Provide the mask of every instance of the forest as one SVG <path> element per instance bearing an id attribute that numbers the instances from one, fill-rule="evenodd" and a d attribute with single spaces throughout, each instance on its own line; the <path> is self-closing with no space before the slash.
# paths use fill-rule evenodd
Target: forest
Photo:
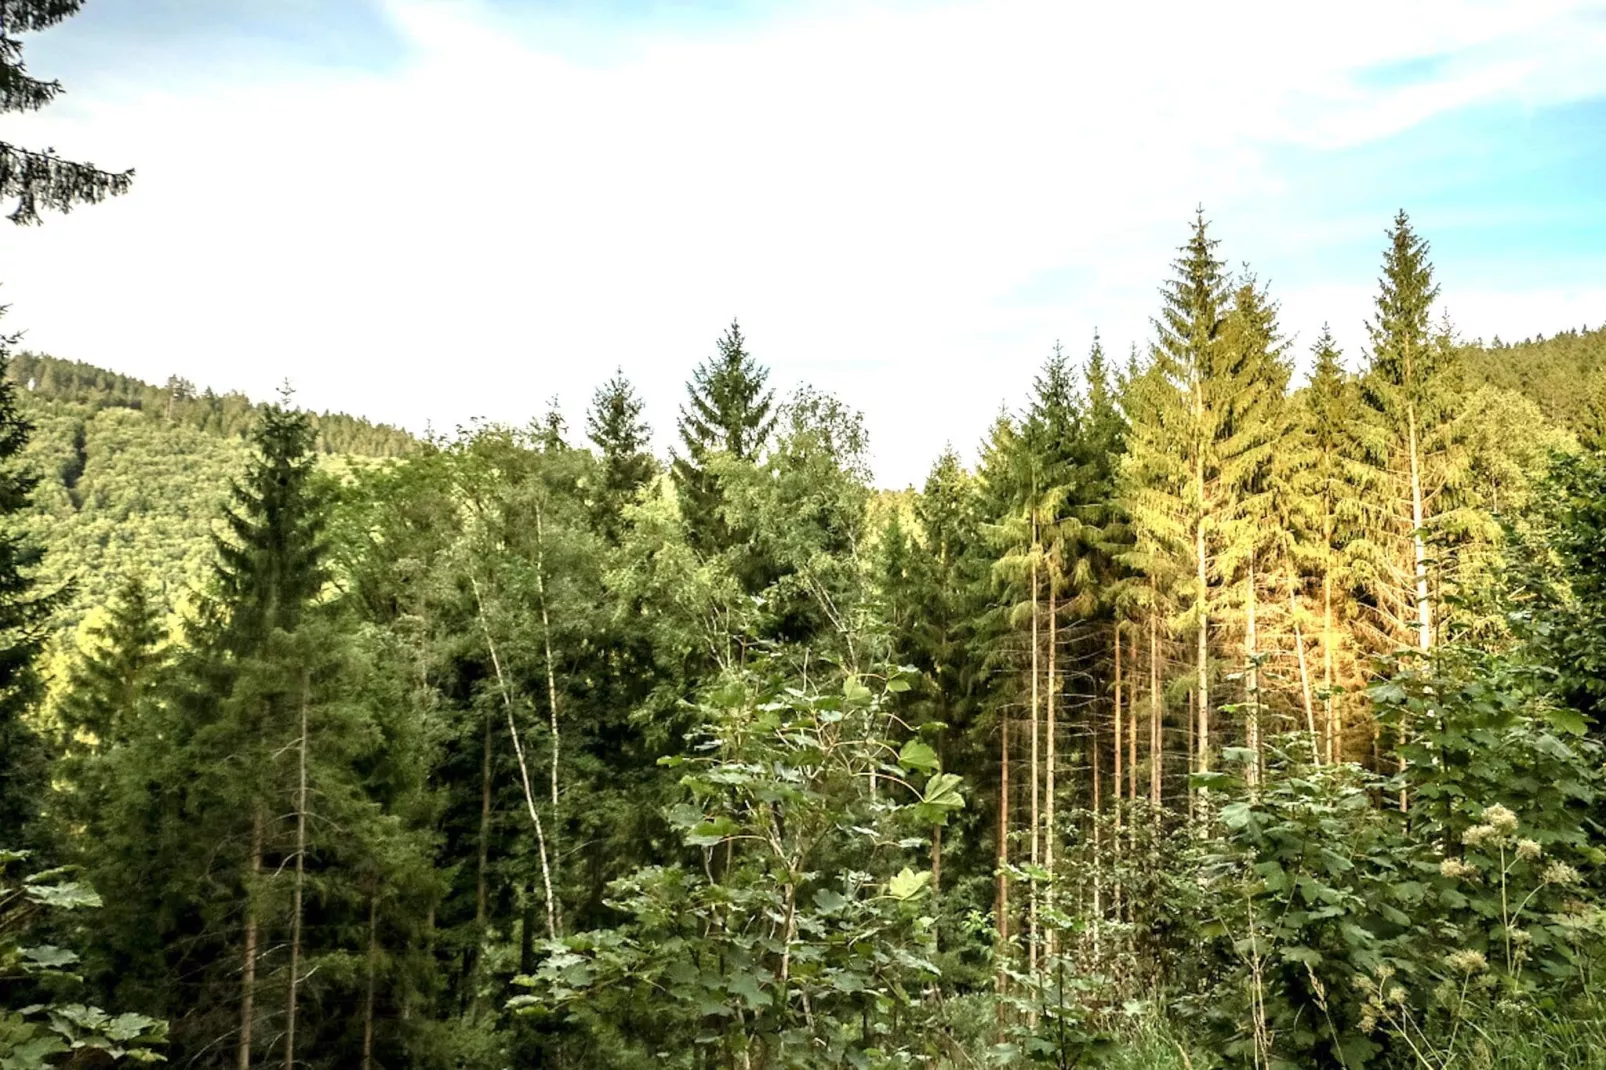
<path id="1" fill-rule="evenodd" d="M 875 488 L 867 430 L 851 401 L 804 386 L 783 394 L 737 320 L 691 370 L 678 413 L 651 413 L 622 372 L 599 382 L 581 428 L 556 414 L 423 438 L 350 416 L 138 379 L 0 344 L 0 1070 L 163 1062 L 185 1067 L 785 1070 L 832 1067 L 1429 1068 L 1606 1067 L 1606 752 L 1606 326 L 1510 343 L 1462 340 L 1444 313 L 1429 242 L 1404 211 L 1379 223 L 1379 275 L 1362 350 L 1340 353 L 1329 330 L 1283 323 L 1273 287 L 1228 260 L 1203 210 L 1181 224 L 1141 349 L 1053 345 L 973 452 L 943 451 L 920 488 Z M 0 143 L 0 189 L 19 223 L 126 192 L 133 177 Z M 39 108 L 60 88 L 25 74 L 12 33 L 57 23 L 76 3 L 34 0 L 3 5 L 0 110 Z M 672 450 L 655 453 L 650 421 L 674 429 Z"/>

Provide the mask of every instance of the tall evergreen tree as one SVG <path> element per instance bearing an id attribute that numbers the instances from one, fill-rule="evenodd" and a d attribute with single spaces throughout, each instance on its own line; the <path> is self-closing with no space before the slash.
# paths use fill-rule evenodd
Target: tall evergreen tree
<path id="1" fill-rule="evenodd" d="M 36 662 L 45 639 L 47 621 L 65 597 L 65 591 L 41 593 L 34 577 L 44 551 L 25 537 L 19 528 L 20 517 L 28 510 L 38 480 L 21 461 L 33 426 L 19 411 L 16 384 L 4 373 L 16 336 L 0 335 L 0 828 L 8 831 L 9 846 L 19 844 L 24 830 L 36 816 L 48 781 L 48 753 L 44 742 L 26 716 L 41 692 Z"/>
<path id="2" fill-rule="evenodd" d="M 1456 357 L 1453 348 L 1432 333 L 1432 308 L 1439 292 L 1429 257 L 1429 242 L 1415 233 L 1403 209 L 1390 230 L 1373 318 L 1367 324 L 1371 345 L 1368 368 L 1362 379 L 1362 397 L 1371 418 L 1365 442 L 1371 463 L 1380 471 L 1380 495 L 1368 526 L 1369 586 L 1382 640 L 1428 651 L 1435 642 L 1435 614 L 1429 545 L 1436 514 L 1444 509 L 1446 432 L 1454 414 Z"/>
<path id="3" fill-rule="evenodd" d="M 610 539 L 617 543 L 622 510 L 656 474 L 657 464 L 650 451 L 650 427 L 642 416 L 644 404 L 620 369 L 596 391 L 586 421 L 586 433 L 599 452 L 600 484 L 595 492 L 597 521 Z"/>
<path id="4" fill-rule="evenodd" d="M 718 353 L 695 369 L 687 386 L 688 402 L 681 407 L 679 423 L 681 450 L 673 456 L 672 473 L 693 545 L 705 552 L 717 552 L 731 545 L 735 536 L 720 514 L 721 501 L 717 478 L 708 470 L 712 454 L 722 452 L 739 461 L 756 461 L 775 427 L 774 393 L 765 387 L 769 372 L 749 354 L 738 323 L 734 320 L 717 342 Z"/>
<path id="5" fill-rule="evenodd" d="M 86 641 L 71 671 L 60 711 L 64 729 L 90 738 L 86 742 L 94 751 L 126 743 L 133 716 L 145 695 L 157 681 L 168 660 L 166 610 L 140 572 L 134 570 L 124 577 L 105 609 L 104 617 L 87 628 Z"/>
<path id="6" fill-rule="evenodd" d="M 1315 362 L 1308 382 L 1297 398 L 1297 432 L 1279 464 L 1285 481 L 1284 510 L 1292 537 L 1290 551 L 1300 579 L 1296 591 L 1296 617 L 1313 620 L 1321 668 L 1309 670 L 1316 683 L 1308 700 L 1320 708 L 1319 751 L 1328 763 L 1344 760 L 1346 706 L 1341 687 L 1353 684 L 1354 649 L 1349 637 L 1351 589 L 1350 544 L 1361 521 L 1361 497 L 1370 483 L 1368 467 L 1360 463 L 1356 438 L 1360 399 L 1355 380 L 1345 370 L 1330 331 L 1325 326 L 1313 348 Z M 1306 578 L 1315 591 L 1304 591 Z"/>
<path id="7" fill-rule="evenodd" d="M 1174 277 L 1162 287 L 1162 306 L 1151 361 L 1129 390 L 1131 420 L 1123 481 L 1127 489 L 1126 510 L 1141 533 L 1132 560 L 1149 578 L 1156 601 L 1176 607 L 1170 630 L 1192 638 L 1196 768 L 1209 768 L 1213 752 L 1210 682 L 1211 600 L 1219 575 L 1217 544 L 1224 507 L 1220 448 L 1226 429 L 1223 329 L 1230 309 L 1231 288 L 1201 209 L 1173 267 Z"/>
<path id="8" fill-rule="evenodd" d="M 1236 286 L 1222 337 L 1222 359 L 1215 391 L 1222 413 L 1216 450 L 1219 466 L 1219 515 L 1216 522 L 1217 570 L 1221 580 L 1219 619 L 1234 621 L 1242 639 L 1239 663 L 1243 666 L 1245 743 L 1257 756 L 1247 768 L 1252 783 L 1258 779 L 1262 712 L 1266 695 L 1259 665 L 1265 653 L 1265 604 L 1279 589 L 1279 575 L 1287 564 L 1287 528 L 1278 512 L 1276 460 L 1289 446 L 1293 427 L 1287 392 L 1291 368 L 1277 321 L 1277 308 L 1265 290 L 1248 271 Z"/>

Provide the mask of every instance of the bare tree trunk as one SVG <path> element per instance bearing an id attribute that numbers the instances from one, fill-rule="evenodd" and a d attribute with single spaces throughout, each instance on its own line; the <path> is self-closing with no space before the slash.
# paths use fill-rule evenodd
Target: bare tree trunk
<path id="1" fill-rule="evenodd" d="M 1115 810 L 1115 820 L 1117 831 L 1122 826 L 1119 802 L 1122 793 L 1123 775 L 1123 703 L 1122 648 L 1119 619 L 1114 623 L 1113 708 L 1113 755 L 1114 797 L 1117 802 Z"/>
<path id="2" fill-rule="evenodd" d="M 491 767 L 492 761 L 492 721 L 488 711 L 484 719 L 484 732 L 482 756 L 482 782 L 476 902 L 476 931 L 480 938 L 484 937 L 487 921 L 488 887 L 488 863 L 491 817 L 492 785 Z"/>
<path id="3" fill-rule="evenodd" d="M 1296 647 L 1306 725 L 1312 748 L 1313 763 L 1318 766 L 1322 764 L 1322 752 L 1315 722 L 1314 703 L 1303 634 L 1298 618 L 1298 602 L 1292 578 L 1290 578 L 1289 593 L 1290 618 L 1296 643 Z"/>
<path id="4" fill-rule="evenodd" d="M 1208 611 L 1205 603 L 1208 590 L 1204 549 L 1203 526 L 1199 525 L 1196 543 L 1199 555 L 1197 580 L 1200 589 L 1196 643 L 1196 669 L 1195 712 L 1197 720 L 1195 729 L 1196 769 L 1201 772 L 1207 771 L 1211 764 L 1210 716 L 1208 672 Z"/>
<path id="5" fill-rule="evenodd" d="M 1094 954 L 1096 959 L 1100 952 L 1103 902 L 1103 889 L 1102 786 L 1101 751 L 1097 722 L 1096 705 L 1089 719 L 1090 738 L 1092 794 L 1092 843 L 1093 855 L 1092 874 L 1093 896 L 1091 926 Z"/>
<path id="6" fill-rule="evenodd" d="M 1150 719 L 1150 802 L 1157 822 L 1162 800 L 1163 747 L 1162 728 L 1162 697 L 1160 685 L 1157 633 L 1157 621 L 1152 609 L 1149 619 L 1150 654 L 1149 661 Z"/>
<path id="7" fill-rule="evenodd" d="M 1432 648 L 1433 624 L 1427 570 L 1424 533 L 1425 515 L 1416 415 L 1414 404 L 1407 407 L 1409 446 L 1409 457 L 1412 506 L 1415 596 L 1417 615 L 1418 646 L 1424 653 Z"/>
<path id="8" fill-rule="evenodd" d="M 1112 764 L 1113 772 L 1112 795 L 1113 830 L 1112 847 L 1114 875 L 1112 885 L 1112 894 L 1115 916 L 1120 919 L 1122 907 L 1122 888 L 1120 878 L 1122 855 L 1121 847 L 1123 778 L 1122 687 L 1121 638 L 1119 617 L 1113 622 L 1114 652 L 1114 669 L 1112 728 Z"/>
<path id="9" fill-rule="evenodd" d="M 305 872 L 306 826 L 308 783 L 307 773 L 310 685 L 304 673 L 298 751 L 298 783 L 296 805 L 296 828 L 295 873 L 292 897 L 291 938 L 287 995 L 284 1063 L 285 1070 L 294 1070 L 300 966 Z"/>
<path id="10" fill-rule="evenodd" d="M 512 697 L 484 611 L 484 607 L 477 579 L 471 576 L 471 585 L 475 592 L 479 619 L 503 701 L 508 727 L 521 775 L 521 783 L 528 812 L 536 833 L 539 860 L 546 900 L 547 929 L 549 937 L 557 938 L 556 907 L 544 827 L 537 808 L 523 744 L 518 732 Z"/>
<path id="11" fill-rule="evenodd" d="M 1034 868 L 1040 864 L 1040 760 L 1039 747 L 1041 727 L 1040 720 L 1040 653 L 1037 519 L 1034 513 L 1031 578 L 1031 700 L 1030 723 L 1031 734 L 1030 751 L 1030 817 L 1029 858 Z M 1038 881 L 1034 878 L 1028 883 L 1028 958 L 1030 971 L 1036 971 L 1038 957 Z"/>
<path id="12" fill-rule="evenodd" d="M 362 1070 L 373 1070 L 373 1045 L 377 976 L 378 943 L 377 938 L 377 894 L 370 894 L 368 949 L 366 967 L 366 984 L 364 1006 L 364 1023 L 362 1047 Z"/>
<path id="13" fill-rule="evenodd" d="M 1256 620 L 1257 607 L 1254 559 L 1251 553 L 1248 565 L 1246 587 L 1245 647 L 1246 669 L 1246 741 L 1252 754 L 1245 779 L 1251 788 L 1258 787 L 1261 777 L 1261 745 L 1260 700 Z"/>
<path id="14" fill-rule="evenodd" d="M 1059 686 L 1056 667 L 1057 629 L 1057 612 L 1054 583 L 1055 577 L 1051 569 L 1049 576 L 1048 597 L 1048 671 L 1046 695 L 1045 843 L 1044 848 L 1044 867 L 1050 875 L 1046 889 L 1047 901 L 1052 912 L 1054 902 L 1056 819 L 1056 765 L 1057 755 L 1056 694 Z M 1047 956 L 1055 955 L 1057 942 L 1055 929 L 1050 928 L 1047 937 Z"/>
<path id="15" fill-rule="evenodd" d="M 1329 765 L 1337 762 L 1337 738 L 1338 734 L 1335 716 L 1336 709 L 1334 695 L 1334 658 L 1333 649 L 1334 639 L 1331 570 L 1326 568 L 1323 577 L 1323 613 L 1324 707 L 1327 759 Z"/>
<path id="16" fill-rule="evenodd" d="M 1197 590 L 1196 685 L 1196 713 L 1197 718 L 1196 741 L 1197 750 L 1196 767 L 1201 772 L 1208 770 L 1211 764 L 1210 715 L 1208 672 L 1208 650 L 1209 628 L 1208 600 L 1209 596 L 1207 549 L 1205 531 L 1205 493 L 1203 445 L 1194 465 L 1195 489 L 1199 513 L 1194 522 L 1194 542 Z M 1195 408 L 1196 420 L 1202 417 L 1202 388 L 1196 385 Z"/>
<path id="17" fill-rule="evenodd" d="M 257 909 L 255 904 L 256 882 L 261 872 L 264 847 L 265 821 L 261 806 L 257 804 L 253 809 L 250 863 L 250 876 L 248 880 L 242 969 L 241 1014 L 237 1052 L 237 1067 L 241 1070 L 250 1070 L 252 1055 L 251 1047 L 254 1021 L 254 995 L 259 934 Z"/>
<path id="18" fill-rule="evenodd" d="M 1138 693 L 1138 685 L 1134 683 L 1128 687 L 1127 734 L 1127 768 L 1128 782 L 1127 789 L 1128 799 L 1135 803 L 1137 796 L 1137 712 L 1136 697 Z M 1135 671 L 1139 664 L 1139 638 L 1134 634 L 1131 655 L 1131 662 Z M 1119 630 L 1117 636 L 1117 649 L 1121 648 Z"/>
<path id="19" fill-rule="evenodd" d="M 1433 632 L 1423 528 L 1425 519 L 1416 416 L 1414 403 L 1407 406 L 1410 475 L 1412 502 L 1413 542 L 1418 641 L 1419 648 L 1424 654 L 1431 650 Z M 1399 796 L 1399 809 L 1403 812 L 1408 811 L 1408 792 L 1402 787 Z M 1404 743 L 1410 731 L 1410 726 L 1402 721 L 1400 743 Z M 1403 773 L 1407 763 L 1402 751 L 1398 759 L 1398 767 Z"/>
<path id="20" fill-rule="evenodd" d="M 995 899 L 995 921 L 998 939 L 998 964 L 995 978 L 997 995 L 1002 998 L 1007 989 L 1006 959 L 1010 937 L 1008 879 L 1009 851 L 1008 844 L 1010 795 L 1009 772 L 1010 756 L 1008 711 L 1000 709 L 1000 782 L 998 803 L 997 860 Z M 1004 1001 L 1000 997 L 997 1002 L 997 1015 L 1001 1023 L 1004 1016 Z"/>

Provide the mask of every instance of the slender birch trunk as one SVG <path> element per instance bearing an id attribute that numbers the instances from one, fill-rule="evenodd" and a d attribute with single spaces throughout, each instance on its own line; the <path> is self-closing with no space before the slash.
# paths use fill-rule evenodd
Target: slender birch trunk
<path id="1" fill-rule="evenodd" d="M 536 833 L 539 863 L 544 887 L 548 936 L 555 939 L 558 933 L 556 911 L 546 837 L 536 803 L 524 748 L 518 732 L 512 697 L 484 611 L 483 601 L 477 580 L 471 576 L 471 585 L 475 593 L 479 620 L 491 659 L 503 702 L 508 728 L 521 776 L 521 784 L 529 815 Z"/>
<path id="2" fill-rule="evenodd" d="M 549 774 L 553 829 L 553 859 L 558 860 L 557 840 L 561 819 L 559 809 L 559 763 L 561 738 L 553 652 L 544 567 L 544 530 L 543 511 L 538 500 L 536 506 L 537 549 L 536 572 L 537 591 L 542 623 L 549 712 L 549 727 L 551 738 L 551 749 Z M 557 906 L 554 901 L 551 908 L 556 912 Z"/>

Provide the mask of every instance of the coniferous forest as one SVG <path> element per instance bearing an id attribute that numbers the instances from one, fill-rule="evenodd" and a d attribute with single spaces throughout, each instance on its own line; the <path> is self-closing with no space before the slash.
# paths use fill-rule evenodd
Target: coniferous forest
<path id="1" fill-rule="evenodd" d="M 1495 345 L 1463 341 L 1443 315 L 1429 241 L 1403 212 L 1378 224 L 1378 281 L 1361 351 L 1341 353 L 1327 330 L 1281 322 L 1277 297 L 1200 212 L 1178 224 L 1175 261 L 1159 266 L 1146 346 L 1112 354 L 1095 338 L 1051 348 L 967 462 L 950 448 L 908 492 L 871 486 L 866 430 L 850 399 L 771 387 L 761 340 L 715 324 L 677 412 L 650 412 L 621 373 L 599 382 L 582 428 L 549 413 L 522 427 L 483 424 L 429 440 L 348 416 L 137 379 L 5 346 L 0 391 L 0 1069 L 162 1062 L 188 1067 L 464 1068 L 1155 1067 L 1606 1067 L 1606 327 Z M 21 223 L 128 190 L 132 177 L 0 143 L 0 188 Z M 76 3 L 6 2 L 0 111 L 42 107 L 59 87 L 27 76 L 11 33 L 57 23 Z M 652 451 L 650 420 L 676 432 L 667 457 Z"/>

